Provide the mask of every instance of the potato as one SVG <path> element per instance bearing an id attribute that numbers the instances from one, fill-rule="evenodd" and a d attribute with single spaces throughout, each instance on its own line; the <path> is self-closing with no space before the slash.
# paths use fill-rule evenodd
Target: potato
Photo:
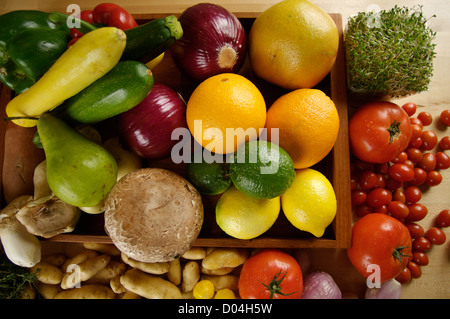
<path id="1" fill-rule="evenodd" d="M 192 247 L 184 253 L 181 257 L 185 258 L 183 259 L 194 260 L 199 260 L 203 259 L 206 255 L 206 249 L 201 247 Z"/>
<path id="2" fill-rule="evenodd" d="M 116 246 L 112 244 L 94 243 L 83 243 L 83 246 L 87 249 L 96 251 L 113 257 L 114 256 L 120 256 L 121 252 L 120 251 Z"/>
<path id="3" fill-rule="evenodd" d="M 182 280 L 181 287 L 183 292 L 187 292 L 192 290 L 197 282 L 199 281 L 200 277 L 200 267 L 197 261 L 189 261 L 184 265 L 182 273 Z"/>
<path id="4" fill-rule="evenodd" d="M 47 284 L 40 282 L 39 282 L 36 284 L 39 294 L 45 299 L 53 299 L 55 295 L 62 291 L 62 288 L 59 286 L 61 285 Z"/>
<path id="5" fill-rule="evenodd" d="M 107 255 L 101 255 L 91 258 L 89 258 L 78 264 L 72 264 L 68 266 L 69 271 L 65 273 L 62 281 L 61 282 L 61 287 L 64 289 L 73 288 L 81 282 L 89 279 L 106 266 L 110 261 L 111 257 Z M 70 270 L 71 265 L 74 267 Z"/>
<path id="6" fill-rule="evenodd" d="M 179 285 L 181 282 L 181 266 L 180 259 L 175 259 L 169 262 L 169 270 L 167 274 L 167 277 L 169 281 L 176 285 Z"/>
<path id="7" fill-rule="evenodd" d="M 224 275 L 220 276 L 208 275 L 202 275 L 200 280 L 206 279 L 212 281 L 214 285 L 216 291 L 220 289 L 227 288 L 236 291 L 238 290 L 238 286 L 239 276 L 235 275 Z"/>
<path id="8" fill-rule="evenodd" d="M 67 271 L 68 266 L 72 264 L 77 265 L 86 260 L 90 258 L 92 258 L 98 256 L 98 254 L 96 251 L 90 250 L 85 250 L 66 260 L 62 267 L 62 271 L 64 272 L 68 272 Z"/>
<path id="9" fill-rule="evenodd" d="M 115 299 L 116 296 L 112 289 L 108 287 L 103 285 L 92 284 L 90 285 L 82 285 L 82 287 L 65 290 L 55 295 L 53 299 Z"/>
<path id="10" fill-rule="evenodd" d="M 61 253 L 54 253 L 56 254 L 46 255 L 42 256 L 41 262 L 42 261 L 44 261 L 57 267 L 61 267 L 67 259 L 67 257 L 65 254 Z"/>
<path id="11" fill-rule="evenodd" d="M 181 293 L 178 287 L 173 284 L 169 281 L 159 277 L 149 274 L 137 269 L 131 269 L 126 272 L 120 277 L 120 281 L 123 286 L 129 291 L 133 292 L 145 298 L 150 299 L 181 299 Z"/>
<path id="12" fill-rule="evenodd" d="M 113 291 L 117 294 L 121 294 L 127 292 L 126 288 L 120 283 L 120 275 L 119 275 L 112 278 L 111 279 L 109 283 L 109 285 Z"/>
<path id="13" fill-rule="evenodd" d="M 214 269 L 208 269 L 201 267 L 201 273 L 207 274 L 210 275 L 223 275 L 231 273 L 235 268 L 236 267 L 225 267 Z"/>
<path id="14" fill-rule="evenodd" d="M 125 272 L 127 268 L 127 265 L 121 262 L 112 260 L 103 268 L 96 273 L 96 274 L 86 281 L 86 283 L 93 284 L 102 284 L 109 285 L 111 279 L 117 276 L 119 276 Z"/>
<path id="15" fill-rule="evenodd" d="M 36 272 L 36 276 L 39 281 L 48 284 L 60 284 L 63 277 L 63 272 L 56 266 L 44 261 L 41 261 L 31 268 L 31 272 Z"/>
<path id="16" fill-rule="evenodd" d="M 135 293 L 130 291 L 126 291 L 126 292 L 122 294 L 121 299 L 140 299 L 143 298 L 139 295 Z"/>
<path id="17" fill-rule="evenodd" d="M 209 253 L 202 261 L 202 267 L 206 269 L 217 269 L 225 267 L 236 267 L 244 263 L 248 257 L 248 249 L 228 248 L 216 248 Z"/>
<path id="18" fill-rule="evenodd" d="M 123 261 L 127 264 L 134 268 L 136 268 L 147 273 L 158 275 L 167 273 L 169 270 L 169 263 L 167 262 L 159 262 L 151 263 L 141 262 L 133 259 L 129 257 L 122 253 L 121 256 Z"/>

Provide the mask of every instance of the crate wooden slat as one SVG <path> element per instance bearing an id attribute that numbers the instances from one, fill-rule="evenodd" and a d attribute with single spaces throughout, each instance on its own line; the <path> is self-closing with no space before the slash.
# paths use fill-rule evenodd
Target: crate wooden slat
<path id="1" fill-rule="evenodd" d="M 342 20 L 341 15 L 332 13 L 330 15 L 336 23 L 339 34 L 340 45 L 336 62 L 330 74 L 316 87 L 325 91 L 333 100 L 337 108 L 340 119 L 340 127 L 338 137 L 334 148 L 324 160 L 313 167 L 323 172 L 331 181 L 335 190 L 338 207 L 336 217 L 332 224 L 327 229 L 323 237 L 317 238 L 307 233 L 296 229 L 287 221 L 282 212 L 274 226 L 264 234 L 252 240 L 240 240 L 232 238 L 221 231 L 215 223 L 214 214 L 214 207 L 217 197 L 204 197 L 205 209 L 205 221 L 201 233 L 193 245 L 207 247 L 238 247 L 261 248 L 265 247 L 282 248 L 345 248 L 350 246 L 351 235 L 352 217 L 350 198 L 350 173 L 348 135 L 348 121 Z M 53 237 L 45 241 L 78 243 L 87 242 L 112 243 L 103 228 L 102 214 L 98 215 L 83 214 L 74 232 Z M 177 70 L 170 58 L 170 54 L 166 54 L 163 62 L 154 69 L 155 82 L 166 84 L 178 91 L 186 100 L 196 86 Z M 247 60 L 240 73 L 250 79 L 259 87 L 265 98 L 268 107 L 278 96 L 288 92 L 273 86 L 259 79 L 252 73 L 250 65 Z M 168 159 L 160 161 L 148 161 L 148 165 L 171 169 L 183 175 L 184 165 L 173 165 Z M 259 13 L 243 13 L 235 12 L 236 16 L 240 19 L 247 31 Z M 2 85 L 0 100 L 0 106 L 4 117 L 4 109 L 11 97 L 11 91 Z M 134 16 L 140 23 L 153 19 L 163 17 L 171 13 L 165 14 L 139 14 Z M 0 125 L 0 144 L 1 152 L 0 161 L 3 162 L 5 124 Z M 112 121 L 106 121 L 106 125 L 111 125 Z"/>

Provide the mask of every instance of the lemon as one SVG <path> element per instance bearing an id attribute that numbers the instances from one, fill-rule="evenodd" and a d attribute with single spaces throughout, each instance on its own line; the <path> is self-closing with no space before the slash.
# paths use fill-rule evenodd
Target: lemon
<path id="1" fill-rule="evenodd" d="M 336 216 L 337 206 L 336 196 L 332 185 L 328 179 L 320 172 L 310 168 L 296 170 L 296 176 L 292 185 L 281 197 L 281 203 L 282 209 L 286 217 L 292 225 L 299 229 L 310 233 L 317 237 L 321 237 L 328 225 L 330 225 Z"/>
<path id="2" fill-rule="evenodd" d="M 233 186 L 232 186 L 222 194 L 216 206 L 216 221 L 218 225 L 224 232 L 233 237 L 239 239 L 251 239 L 257 237 L 267 231 L 274 223 L 278 217 L 280 210 L 280 198 L 278 197 L 271 199 L 260 199 L 254 198 L 243 193 Z"/>

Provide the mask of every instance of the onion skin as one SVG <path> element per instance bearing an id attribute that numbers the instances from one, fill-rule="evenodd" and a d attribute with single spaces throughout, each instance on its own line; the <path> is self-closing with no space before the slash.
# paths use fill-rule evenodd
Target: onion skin
<path id="1" fill-rule="evenodd" d="M 367 288 L 364 298 L 367 299 L 400 299 L 401 297 L 401 284 L 397 281 L 395 279 L 391 279 L 393 280 L 386 281 L 382 283 L 380 288 Z"/>
<path id="2" fill-rule="evenodd" d="M 247 43 L 247 36 L 243 27 L 239 20 L 230 12 L 224 8 L 218 5 L 209 3 L 200 3 L 186 9 L 179 18 L 183 31 L 183 37 L 174 44 L 170 50 L 175 65 L 187 76 L 192 79 L 200 82 L 211 76 L 223 73 L 237 73 L 240 69 L 246 57 Z"/>
<path id="3" fill-rule="evenodd" d="M 328 273 L 321 271 L 316 271 L 308 274 L 304 279 L 304 288 L 302 296 L 302 299 L 342 299 L 342 294 L 339 288 L 333 279 Z"/>
<path id="4" fill-rule="evenodd" d="M 172 147 L 180 141 L 171 139 L 172 130 L 181 127 L 187 128 L 186 117 L 186 103 L 176 91 L 169 87 L 156 82 L 148 95 L 143 101 L 133 108 L 119 115 L 119 121 L 118 121 L 121 137 L 132 151 L 136 154 L 145 159 L 159 159 L 164 158 L 170 155 Z"/>

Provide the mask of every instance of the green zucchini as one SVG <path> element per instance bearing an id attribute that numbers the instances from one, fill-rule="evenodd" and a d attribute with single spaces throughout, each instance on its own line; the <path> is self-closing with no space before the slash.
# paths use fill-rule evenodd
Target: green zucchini
<path id="1" fill-rule="evenodd" d="M 128 60 L 128 61 L 119 61 L 113 69 L 77 94 L 66 101 L 51 111 L 52 114 L 67 121 L 69 124 L 94 124 L 102 121 L 124 112 L 139 104 L 148 94 L 153 87 L 154 79 L 152 74 L 148 67 L 141 62 Z"/>
<path id="2" fill-rule="evenodd" d="M 124 60 L 137 60 L 146 63 L 157 57 L 171 47 L 176 41 L 182 37 L 183 31 L 180 23 L 176 17 L 172 15 L 162 18 L 156 19 L 125 31 L 127 38 L 126 46 L 121 59 Z"/>

